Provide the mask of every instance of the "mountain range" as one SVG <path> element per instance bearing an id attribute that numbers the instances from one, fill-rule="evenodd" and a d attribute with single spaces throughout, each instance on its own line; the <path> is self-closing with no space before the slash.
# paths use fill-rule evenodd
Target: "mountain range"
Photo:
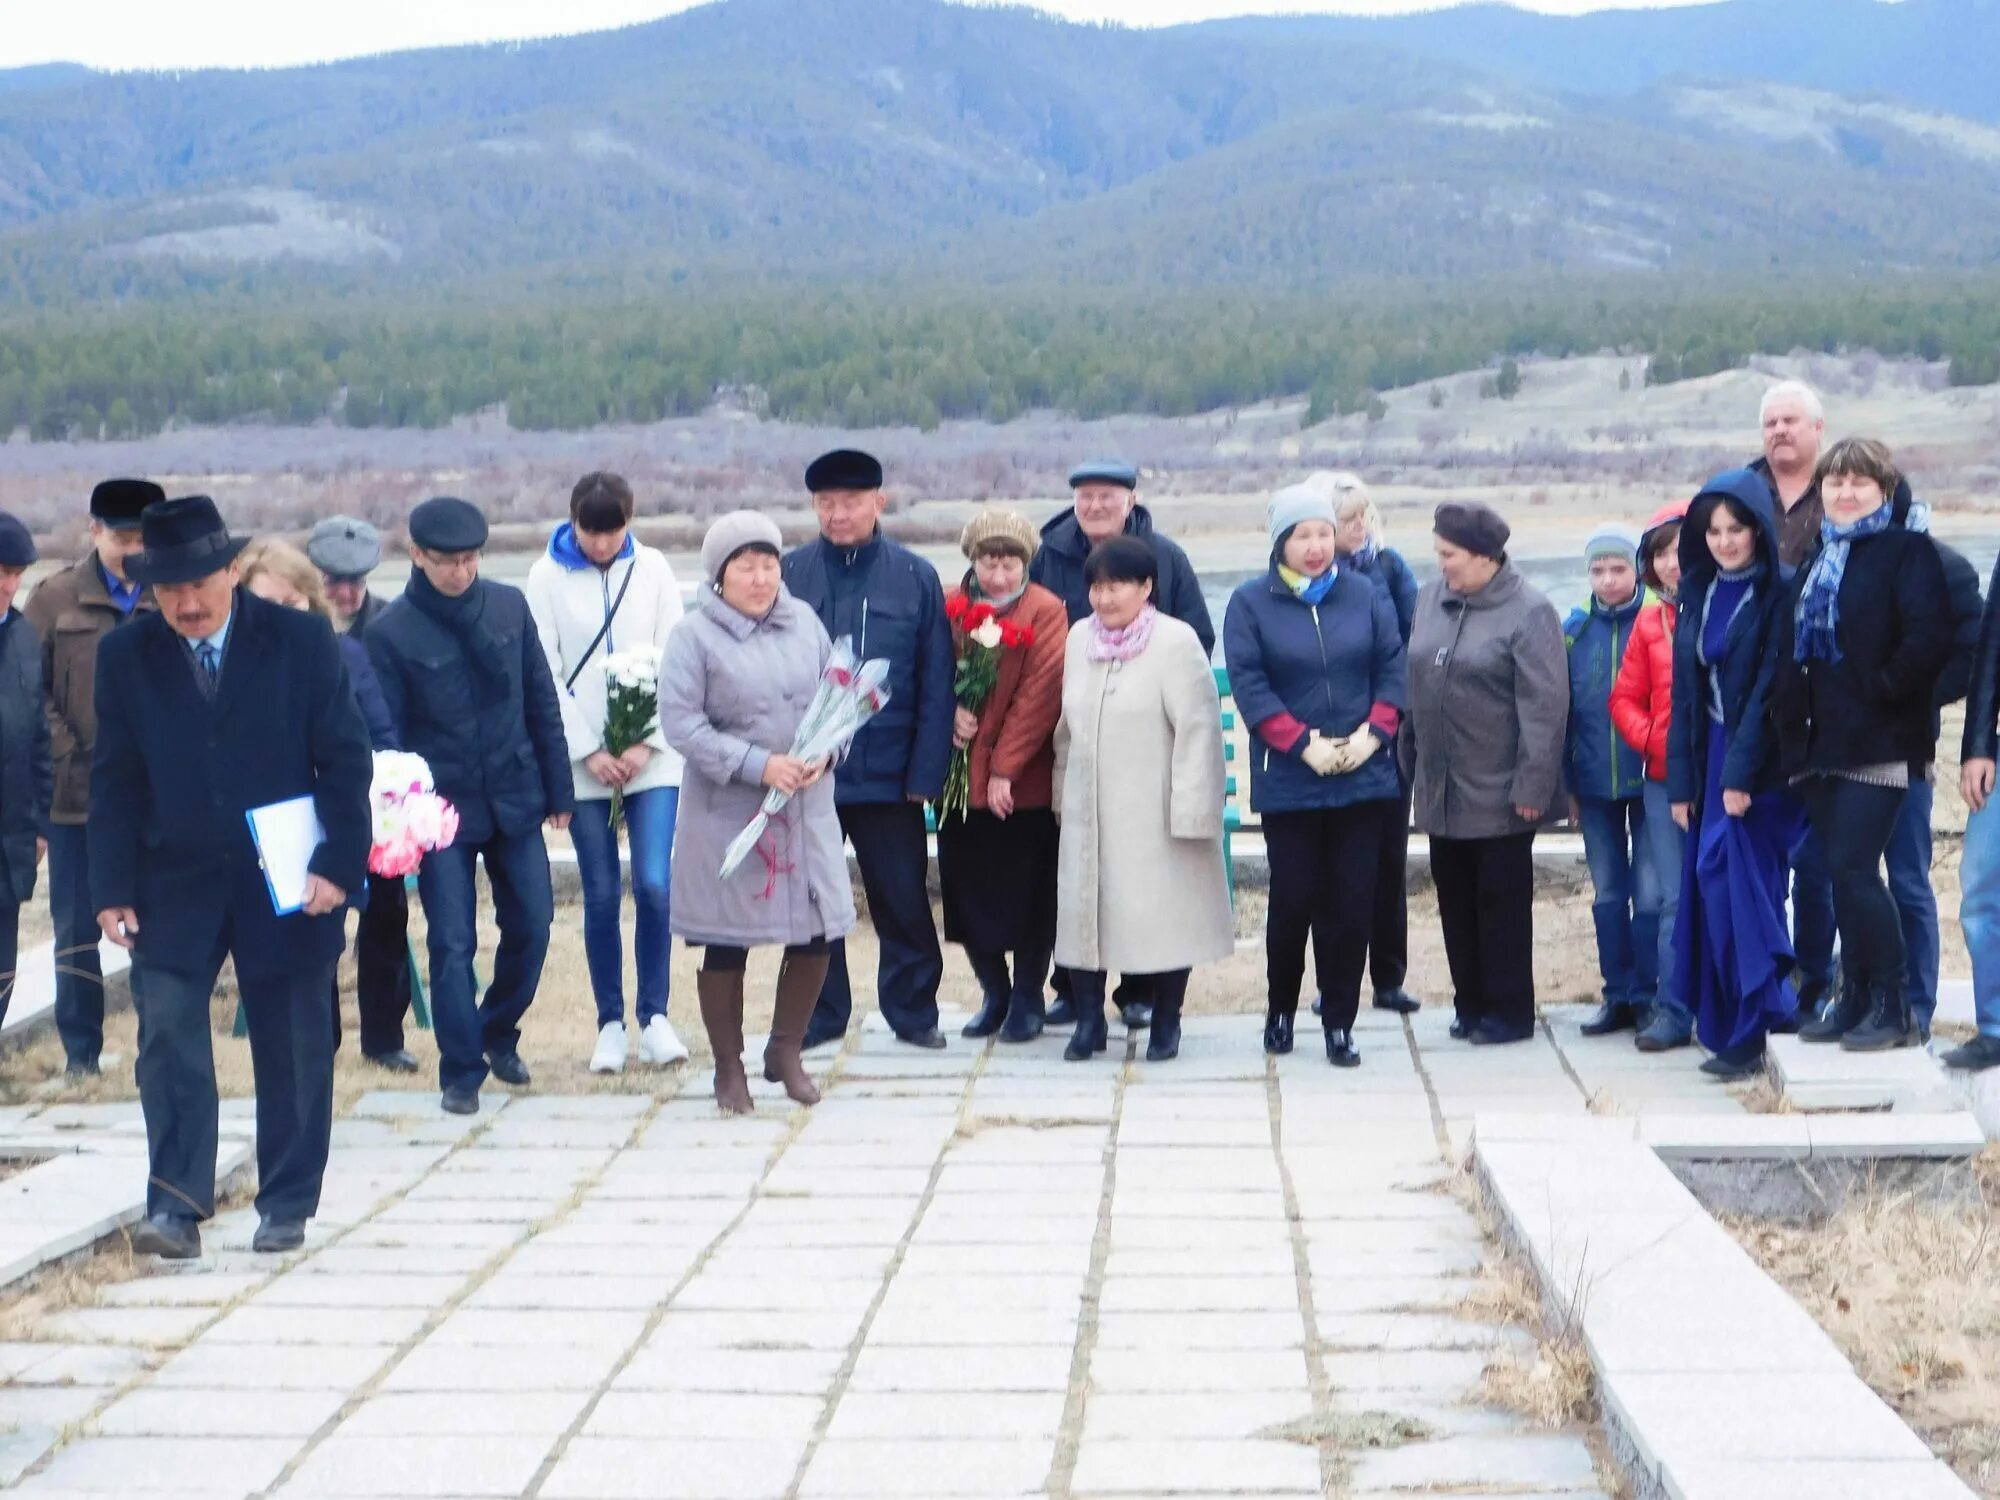
<path id="1" fill-rule="evenodd" d="M 148 299 L 373 294 L 494 301 L 550 292 L 631 291 L 689 280 L 1326 286 L 1359 282 L 1545 273 L 1735 275 L 1985 269 L 2000 253 L 2000 0 L 1752 0 L 1561 19 L 1486 4 L 1401 18 L 1289 17 L 1138 30 L 1072 24 L 1030 11 L 918 0 L 722 0 L 648 25 L 558 40 L 400 54 L 296 70 L 102 74 L 67 65 L 0 72 L 0 314 Z"/>

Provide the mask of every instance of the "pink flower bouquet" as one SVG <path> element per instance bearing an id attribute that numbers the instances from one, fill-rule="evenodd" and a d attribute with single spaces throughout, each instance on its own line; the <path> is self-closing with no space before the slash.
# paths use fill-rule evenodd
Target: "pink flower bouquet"
<path id="1" fill-rule="evenodd" d="M 373 828 L 368 867 L 373 874 L 387 878 L 402 878 L 416 872 L 426 852 L 450 846 L 458 832 L 459 816 L 451 804 L 436 793 L 428 764 L 419 756 L 401 751 L 376 751 L 370 792 Z"/>

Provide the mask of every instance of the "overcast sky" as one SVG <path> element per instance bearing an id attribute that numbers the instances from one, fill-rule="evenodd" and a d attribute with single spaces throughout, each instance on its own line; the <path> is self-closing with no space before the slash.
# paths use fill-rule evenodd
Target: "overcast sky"
<path id="1" fill-rule="evenodd" d="M 623 26 L 689 8 L 693 0 L 164 0 L 6 0 L 0 28 L 0 68 L 63 59 L 105 68 L 168 68 L 284 65 L 411 48 L 531 37 Z M 1041 0 L 1041 8 L 1078 19 L 1110 20 L 1139 25 L 1164 24 L 1216 16 L 1284 11 L 1332 11 L 1381 14 L 1436 8 L 1439 0 Z M 1526 8 L 1559 13 L 1656 6 L 1663 0 L 1522 0 Z"/>

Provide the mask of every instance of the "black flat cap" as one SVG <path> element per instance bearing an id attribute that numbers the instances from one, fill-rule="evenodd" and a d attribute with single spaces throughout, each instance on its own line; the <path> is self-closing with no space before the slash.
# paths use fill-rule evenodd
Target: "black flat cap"
<path id="1" fill-rule="evenodd" d="M 806 469 L 805 480 L 807 490 L 815 494 L 830 490 L 871 491 L 880 489 L 884 481 L 883 465 L 873 456 L 859 450 L 839 449 L 825 454 L 814 460 Z"/>
<path id="2" fill-rule="evenodd" d="M 455 497 L 434 497 L 421 503 L 411 511 L 408 526 L 410 538 L 418 546 L 430 552 L 451 553 L 474 551 L 484 547 L 488 538 L 488 524 L 481 512 L 471 503 Z"/>
<path id="3" fill-rule="evenodd" d="M 1475 554 L 1499 560 L 1503 558 L 1511 532 L 1507 522 L 1492 508 L 1480 502 L 1445 502 L 1435 509 L 1433 532 L 1448 542 Z"/>
<path id="4" fill-rule="evenodd" d="M 37 560 L 38 552 L 31 534 L 25 525 L 11 514 L 0 512 L 0 567 L 26 568 Z"/>
<path id="5" fill-rule="evenodd" d="M 165 499 L 165 491 L 157 484 L 143 479 L 115 478 L 98 483 L 92 493 L 89 511 L 91 517 L 105 525 L 120 529 L 138 527 L 143 509 Z"/>

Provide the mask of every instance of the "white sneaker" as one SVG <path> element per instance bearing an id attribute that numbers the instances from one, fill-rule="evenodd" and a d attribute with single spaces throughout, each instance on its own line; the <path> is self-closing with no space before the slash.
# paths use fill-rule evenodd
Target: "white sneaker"
<path id="1" fill-rule="evenodd" d="M 660 1066 L 666 1066 L 686 1061 L 689 1057 L 689 1050 L 675 1032 L 664 1015 L 656 1015 L 647 1022 L 641 1033 L 640 1046 L 642 1057 L 649 1063 Z"/>
<path id="2" fill-rule="evenodd" d="M 589 1062 L 589 1071 L 598 1074 L 616 1074 L 622 1072 L 626 1064 L 628 1047 L 625 1025 L 620 1021 L 605 1024 L 600 1030 L 594 1051 Z"/>

